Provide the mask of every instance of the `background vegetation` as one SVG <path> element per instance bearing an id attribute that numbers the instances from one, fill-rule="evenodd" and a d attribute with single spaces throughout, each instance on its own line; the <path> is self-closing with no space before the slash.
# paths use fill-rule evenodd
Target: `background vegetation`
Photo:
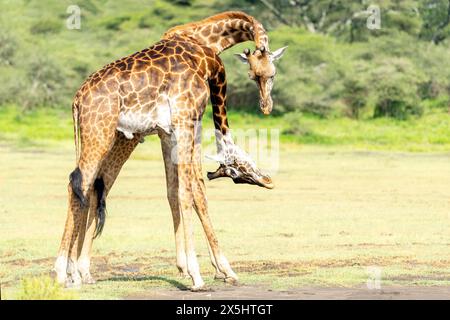
<path id="1" fill-rule="evenodd" d="M 17 110 L 12 122 L 3 120 L 0 130 L 2 138 L 21 121 L 35 124 L 35 118 L 27 111 L 52 108 L 62 110 L 64 120 L 70 110 L 71 100 L 78 87 L 89 74 L 111 61 L 153 44 L 167 28 L 205 17 L 224 10 L 243 10 L 262 21 L 269 32 L 272 50 L 288 44 L 289 49 L 278 65 L 278 72 L 273 93 L 278 125 L 291 140 L 317 144 L 347 144 L 346 139 L 336 139 L 340 132 L 323 132 L 322 127 L 333 126 L 334 120 L 340 119 L 334 127 L 363 137 L 372 128 L 396 127 L 400 135 L 407 129 L 406 135 L 424 143 L 425 147 L 407 148 L 416 150 L 429 149 L 448 150 L 450 131 L 449 121 L 450 99 L 450 0 L 383 0 L 376 3 L 381 8 L 381 30 L 369 30 L 365 24 L 369 14 L 366 10 L 371 2 L 363 0 L 353 1 L 323 0 L 318 1 L 278 0 L 232 0 L 218 1 L 196 0 L 130 0 L 122 1 L 100 0 L 77 0 L 82 12 L 80 31 L 66 29 L 67 8 L 73 1 L 50 1 L 19 0 L 15 1 L 2 1 L 0 18 L 0 115 L 11 114 L 11 108 Z M 242 117 L 242 113 L 258 114 L 256 85 L 246 76 L 247 69 L 231 55 L 253 45 L 246 42 L 221 55 L 227 67 L 229 87 L 229 109 Z M 390 135 L 375 139 L 367 138 L 368 144 L 385 145 Z M 426 130 L 415 131 L 419 127 L 431 130 L 438 126 L 438 134 L 430 138 Z M 70 137 L 70 127 L 66 133 L 54 133 L 50 125 L 49 135 Z M 373 121 L 377 118 L 389 118 L 395 120 Z"/>

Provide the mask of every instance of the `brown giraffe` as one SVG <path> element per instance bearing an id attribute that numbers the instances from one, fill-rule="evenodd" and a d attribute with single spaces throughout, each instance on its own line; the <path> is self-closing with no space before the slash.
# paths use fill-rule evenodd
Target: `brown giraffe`
<path id="1" fill-rule="evenodd" d="M 212 264 L 216 270 L 216 276 L 232 283 L 237 282 L 237 277 L 220 249 L 208 215 L 206 197 L 201 165 L 201 146 L 197 129 L 210 95 L 219 153 L 223 155 L 219 169 L 214 173 L 207 174 L 210 179 L 225 176 L 231 177 L 236 183 L 249 183 L 271 188 L 271 179 L 260 172 L 252 162 L 233 144 L 226 116 L 226 82 L 224 66 L 218 55 L 224 50 L 240 42 L 254 40 L 257 49 L 252 53 L 247 49 L 238 57 L 250 66 L 249 77 L 256 81 L 260 94 L 260 106 L 265 115 L 272 111 L 271 91 L 275 72 L 273 61 L 281 57 L 285 48 L 270 53 L 268 38 L 262 25 L 252 17 L 242 12 L 224 12 L 201 21 L 172 28 L 155 45 L 109 64 L 89 77 L 77 92 L 72 106 L 77 157 L 77 168 L 70 174 L 68 214 L 55 268 L 58 282 L 74 285 L 94 282 L 89 270 L 92 241 L 102 230 L 105 218 L 105 200 L 121 168 L 137 145 L 148 134 L 159 134 L 165 166 L 168 198 L 173 218 L 176 243 L 177 266 L 180 272 L 193 278 L 193 290 L 203 289 L 204 283 L 200 274 L 193 241 L 192 208 L 197 212 L 206 235 Z"/>

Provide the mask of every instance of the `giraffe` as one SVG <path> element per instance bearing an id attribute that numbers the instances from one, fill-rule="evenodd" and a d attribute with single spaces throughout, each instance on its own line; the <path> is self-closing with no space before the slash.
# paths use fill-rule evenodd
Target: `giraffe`
<path id="1" fill-rule="evenodd" d="M 216 131 L 216 139 L 218 152 L 217 156 L 206 155 L 207 158 L 219 162 L 220 166 L 215 172 L 208 172 L 207 175 L 208 179 L 211 180 L 222 177 L 230 177 L 235 184 L 244 183 L 256 185 L 270 189 L 274 187 L 271 178 L 260 171 L 251 157 L 236 145 L 235 145 L 229 132 L 223 137 L 220 131 Z"/>
<path id="2" fill-rule="evenodd" d="M 211 100 L 219 154 L 226 155 L 217 171 L 208 175 L 211 180 L 220 176 L 231 177 L 235 183 L 252 183 L 269 188 L 273 187 L 271 178 L 261 173 L 251 161 L 233 143 L 226 115 L 226 79 L 224 66 L 218 55 L 235 44 L 250 40 L 255 42 L 255 49 L 252 54 L 248 48 L 238 58 L 249 65 L 249 77 L 257 83 L 260 95 L 260 107 L 265 115 L 272 111 L 272 100 L 270 96 L 275 70 L 273 62 L 281 57 L 285 48 L 270 53 L 267 35 L 262 25 L 252 17 L 242 12 L 225 12 L 200 21 L 169 29 L 156 44 L 107 65 L 90 76 L 76 93 L 72 106 L 76 152 L 76 169 L 69 175 L 68 196 L 68 213 L 55 267 L 58 282 L 73 286 L 95 282 L 90 273 L 90 258 L 93 239 L 101 234 L 105 220 L 106 198 L 123 165 L 138 144 L 146 135 L 157 134 L 160 138 L 166 176 L 167 196 L 172 214 L 176 247 L 176 265 L 181 274 L 192 279 L 192 291 L 202 290 L 204 286 L 196 256 L 193 239 L 193 208 L 196 212 L 206 235 L 211 262 L 216 271 L 215 277 L 231 283 L 237 283 L 238 278 L 220 248 L 208 214 L 205 185 L 202 174 L 201 157 L 198 130 L 209 96 Z"/>

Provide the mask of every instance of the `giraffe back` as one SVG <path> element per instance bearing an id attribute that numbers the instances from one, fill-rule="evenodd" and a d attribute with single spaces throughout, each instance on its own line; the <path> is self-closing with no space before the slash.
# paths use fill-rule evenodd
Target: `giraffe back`
<path id="1" fill-rule="evenodd" d="M 152 46 L 111 63 L 91 75 L 84 83 L 78 91 L 75 97 L 75 103 L 80 109 L 80 124 L 87 123 L 94 119 L 105 122 L 117 120 L 117 130 L 121 131 L 130 139 L 134 133 L 145 134 L 153 134 L 159 129 L 169 132 L 172 125 L 178 121 L 183 121 L 187 119 L 200 120 L 203 114 L 209 95 L 208 80 L 219 68 L 223 68 L 220 59 L 214 51 L 191 40 L 178 35 L 174 36 L 168 39 L 163 39 Z"/>

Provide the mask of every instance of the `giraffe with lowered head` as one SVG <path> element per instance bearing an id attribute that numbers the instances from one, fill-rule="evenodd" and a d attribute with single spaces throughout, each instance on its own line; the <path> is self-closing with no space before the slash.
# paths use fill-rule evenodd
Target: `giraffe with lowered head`
<path id="1" fill-rule="evenodd" d="M 196 256 L 193 239 L 193 219 L 192 208 L 196 211 L 206 235 L 211 261 L 216 271 L 216 277 L 232 283 L 238 279 L 221 251 L 208 214 L 206 196 L 201 164 L 201 147 L 198 130 L 209 96 L 212 104 L 220 166 L 215 173 L 208 173 L 208 178 L 229 177 L 236 183 L 249 183 L 269 188 L 273 187 L 271 178 L 260 171 L 249 157 L 233 143 L 226 115 L 226 80 L 224 66 L 218 55 L 235 44 L 250 40 L 255 42 L 256 49 L 252 52 L 247 48 L 238 58 L 249 65 L 249 77 L 257 83 L 260 95 L 260 108 L 264 114 L 270 114 L 273 104 L 270 94 L 275 74 L 274 61 L 281 57 L 285 48 L 270 52 L 268 38 L 262 25 L 252 17 L 242 12 L 225 12 L 200 21 L 175 27 L 167 31 L 159 42 L 150 47 L 109 64 L 90 76 L 76 93 L 72 107 L 76 150 L 76 169 L 71 173 L 68 187 L 69 203 L 65 227 L 55 267 L 58 282 L 68 285 L 77 285 L 94 282 L 90 272 L 90 258 L 93 239 L 102 232 L 105 220 L 105 200 L 121 168 L 137 145 L 147 135 L 156 134 L 160 137 L 165 167 L 168 200 L 172 212 L 176 244 L 176 265 L 181 274 L 191 277 L 193 283 L 192 290 L 201 290 L 204 286 Z"/>

